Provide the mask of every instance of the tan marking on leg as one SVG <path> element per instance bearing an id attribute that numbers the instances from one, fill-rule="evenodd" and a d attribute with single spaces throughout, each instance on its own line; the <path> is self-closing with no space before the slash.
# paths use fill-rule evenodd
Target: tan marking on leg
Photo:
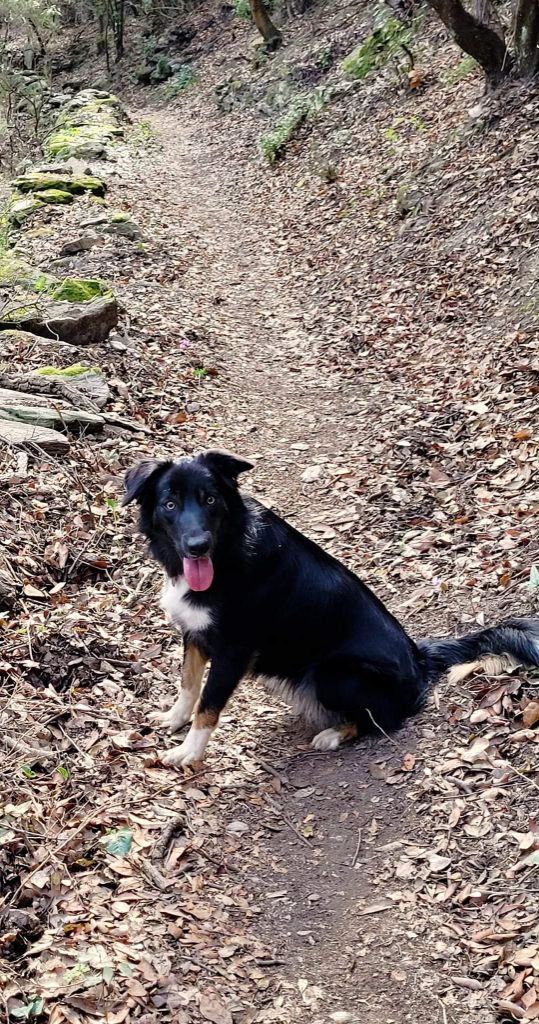
<path id="1" fill-rule="evenodd" d="M 208 710 L 201 712 L 196 712 L 194 720 L 194 727 L 198 729 L 208 729 L 213 730 L 217 726 L 219 718 L 219 714 L 217 711 L 208 709 Z"/>
<path id="2" fill-rule="evenodd" d="M 346 723 L 339 726 L 326 729 L 317 734 L 312 740 L 311 745 L 314 749 L 328 751 L 338 749 L 342 743 L 349 741 L 357 737 L 358 733 L 358 728 L 356 724 L 352 723 Z"/>
<path id="3" fill-rule="evenodd" d="M 201 688 L 204 672 L 208 659 L 197 647 L 192 644 L 187 647 L 185 651 L 182 669 L 182 688 L 191 691 L 195 691 L 198 698 Z"/>
<path id="4" fill-rule="evenodd" d="M 205 668 L 207 659 L 196 646 L 191 644 L 185 649 L 182 671 L 182 681 L 178 698 L 170 709 L 165 712 L 155 712 L 149 717 L 154 724 L 167 728 L 172 733 L 177 731 L 190 721 L 193 710 L 200 693 Z"/>

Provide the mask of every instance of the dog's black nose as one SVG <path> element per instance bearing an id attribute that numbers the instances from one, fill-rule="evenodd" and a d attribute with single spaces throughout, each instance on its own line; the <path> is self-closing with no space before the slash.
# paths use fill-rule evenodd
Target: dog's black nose
<path id="1" fill-rule="evenodd" d="M 210 543 L 211 537 L 207 534 L 199 534 L 189 538 L 184 541 L 184 547 L 188 556 L 193 558 L 202 557 L 208 554 L 210 550 Z"/>

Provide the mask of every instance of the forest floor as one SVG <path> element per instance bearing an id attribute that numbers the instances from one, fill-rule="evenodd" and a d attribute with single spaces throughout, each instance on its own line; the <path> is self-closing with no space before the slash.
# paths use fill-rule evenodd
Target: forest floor
<path id="1" fill-rule="evenodd" d="M 233 1024 L 270 1021 L 351 1024 L 485 1024 L 539 1016 L 538 766 L 539 710 L 528 674 L 441 684 L 426 710 L 399 735 L 372 739 L 330 755 L 311 751 L 305 728 L 254 683 L 246 682 L 228 708 L 201 767 L 179 771 L 163 768 L 157 754 L 169 742 L 149 727 L 149 712 L 172 701 L 182 651 L 158 610 L 159 574 L 133 533 L 133 513 L 117 509 L 123 471 L 139 458 L 225 447 L 256 463 L 245 488 L 358 571 L 416 636 L 459 632 L 537 605 L 529 574 L 537 559 L 539 432 L 534 331 L 518 304 L 527 281 L 524 263 L 536 253 L 537 210 L 527 202 L 536 96 L 525 106 L 516 88 L 500 101 L 483 101 L 485 130 L 442 144 L 463 117 L 462 105 L 438 117 L 439 96 L 411 100 L 429 128 L 389 161 L 419 168 L 431 200 L 426 213 L 401 221 L 395 214 L 395 181 L 387 178 L 388 156 L 373 125 L 373 96 L 362 107 L 361 151 L 344 146 L 338 181 L 321 183 L 298 150 L 271 173 L 253 157 L 254 122 L 219 114 L 208 90 L 165 106 L 150 94 L 125 92 L 134 122 L 109 180 L 111 199 L 139 223 L 148 242 L 140 248 L 114 241 L 70 261 L 68 270 L 111 278 L 126 310 L 121 330 L 90 358 L 106 369 L 117 409 L 143 422 L 150 432 L 139 441 L 124 433 L 78 447 L 77 464 L 40 466 L 21 480 L 6 466 L 5 512 L 11 569 L 27 585 L 20 623 L 6 620 L 3 665 L 9 695 L 0 720 L 9 737 L 22 737 L 23 749 L 9 749 L 1 764 L 6 824 L 0 833 L 0 878 L 13 915 L 3 919 L 5 999 L 40 1000 L 51 1022 L 85 1020 Z M 27 231 L 27 241 L 44 267 L 54 263 L 74 215 L 57 213 L 50 236 Z M 56 752 L 41 758 L 23 752 L 28 743 Z M 377 126 L 395 117 L 386 95 Z M 340 110 L 339 128 L 351 123 L 351 104 Z M 327 114 L 317 144 L 326 144 Z"/>

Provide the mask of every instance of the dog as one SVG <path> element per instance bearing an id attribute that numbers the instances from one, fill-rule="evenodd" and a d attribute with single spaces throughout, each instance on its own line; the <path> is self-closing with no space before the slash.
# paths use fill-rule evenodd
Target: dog
<path id="1" fill-rule="evenodd" d="M 162 755 L 162 762 L 180 767 L 201 760 L 221 713 L 243 677 L 255 674 L 304 713 L 317 731 L 311 744 L 318 750 L 335 750 L 344 742 L 373 731 L 392 732 L 422 708 L 432 683 L 451 667 L 461 678 L 477 667 L 496 674 L 522 663 L 539 666 L 539 619 L 516 618 L 458 639 L 412 640 L 385 606 L 356 575 L 273 512 L 239 491 L 238 476 L 254 467 L 247 460 L 219 451 L 208 452 L 178 461 L 144 461 L 126 473 L 124 504 L 136 501 L 140 508 L 140 529 L 165 573 L 162 607 L 184 636 L 184 655 L 180 696 L 168 711 L 152 715 L 154 722 L 175 733 L 195 717 L 183 743 Z M 203 680 L 207 662 L 211 662 L 205 685 Z"/>

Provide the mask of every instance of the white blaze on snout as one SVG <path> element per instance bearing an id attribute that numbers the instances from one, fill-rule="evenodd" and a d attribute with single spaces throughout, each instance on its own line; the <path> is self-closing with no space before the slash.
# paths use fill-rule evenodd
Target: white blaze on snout
<path id="1" fill-rule="evenodd" d="M 200 632 L 206 630 L 212 623 L 212 616 L 208 609 L 192 604 L 190 600 L 191 592 L 185 579 L 181 578 L 177 580 L 168 579 L 164 585 L 161 597 L 161 607 L 174 626 L 185 632 Z"/>

